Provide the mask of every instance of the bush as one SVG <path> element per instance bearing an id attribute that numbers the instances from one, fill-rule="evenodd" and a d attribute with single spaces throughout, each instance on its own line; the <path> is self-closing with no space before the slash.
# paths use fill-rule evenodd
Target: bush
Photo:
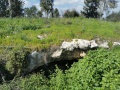
<path id="1" fill-rule="evenodd" d="M 79 88 L 81 90 L 97 90 L 95 89 L 100 90 L 116 90 L 120 89 L 119 83 L 120 81 L 120 61 L 118 52 L 114 52 L 117 50 L 115 49 L 114 49 L 111 51 L 100 49 L 101 50 L 94 51 L 90 51 L 87 57 L 86 57 L 81 61 L 80 61 L 76 64 L 74 64 L 72 68 L 68 71 L 67 72 L 66 76 L 67 80 L 67 84 L 69 88 L 68 89 L 72 88 L 71 87 L 76 90 L 76 88 Z"/>
<path id="2" fill-rule="evenodd" d="M 119 90 L 120 88 L 120 57 L 119 59 L 120 55 L 120 47 L 116 47 L 116 48 L 109 50 L 101 49 L 94 51 L 90 51 L 86 57 L 78 62 L 73 64 L 71 68 L 63 73 L 62 70 L 61 70 L 57 68 L 55 73 L 51 74 L 49 78 L 49 79 L 44 76 L 44 74 L 38 74 L 40 73 L 34 74 L 33 74 L 24 78 L 20 78 L 14 82 L 12 82 L 8 84 L 6 83 L 0 86 L 0 89 L 5 90 L 9 89 L 10 88 L 13 90 L 34 90 L 72 90 Z"/>
<path id="3" fill-rule="evenodd" d="M 34 25 L 28 24 L 30 25 L 25 25 L 21 28 L 24 30 L 32 30 L 41 29 L 41 26 L 39 25 Z"/>
<path id="4" fill-rule="evenodd" d="M 26 49 L 22 47 L 16 47 L 12 50 L 10 50 L 12 51 L 7 54 L 9 54 L 7 64 L 6 62 L 6 67 L 8 71 L 12 74 L 20 76 L 20 75 L 24 75 L 24 73 L 26 70 L 28 66 L 29 62 L 27 56 L 28 58 L 29 50 Z"/>
<path id="5" fill-rule="evenodd" d="M 41 74 L 33 74 L 33 75 L 25 77 L 26 78 L 19 78 L 10 82 L 11 83 L 7 82 L 2 85 L 0 85 L 0 90 L 49 90 L 48 83 L 49 83 L 47 79 Z"/>
<path id="6" fill-rule="evenodd" d="M 79 17 L 79 13 L 75 10 L 69 11 L 71 10 L 66 10 L 64 14 L 63 13 L 63 17 L 68 17 L 66 18 L 73 17 Z"/>
<path id="7" fill-rule="evenodd" d="M 107 21 L 118 22 L 120 21 L 120 11 L 116 13 L 114 13 L 114 12 L 108 16 L 107 15 L 107 19 L 106 17 Z"/>

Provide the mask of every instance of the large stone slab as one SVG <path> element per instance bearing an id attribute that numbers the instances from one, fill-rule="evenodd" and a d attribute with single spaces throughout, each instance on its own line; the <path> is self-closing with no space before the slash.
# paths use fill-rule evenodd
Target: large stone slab
<path id="1" fill-rule="evenodd" d="M 109 48 L 108 42 L 103 40 L 104 41 L 98 40 L 92 40 L 76 39 L 71 40 L 73 41 L 67 42 L 69 41 L 64 41 L 61 45 L 60 47 L 53 47 L 46 50 L 36 51 L 32 52 L 29 56 L 30 59 L 29 60 L 30 62 L 28 68 L 28 72 L 29 72 L 41 66 L 46 64 L 46 65 L 51 62 L 63 60 L 71 60 L 83 58 L 85 55 L 86 57 L 86 52 L 89 50 L 96 48 Z M 120 45 L 120 43 L 119 42 L 115 42 L 114 41 L 113 46 Z"/>

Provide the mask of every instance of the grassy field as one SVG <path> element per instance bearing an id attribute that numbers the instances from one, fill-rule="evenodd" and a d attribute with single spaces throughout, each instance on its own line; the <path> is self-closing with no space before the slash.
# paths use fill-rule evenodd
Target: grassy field
<path id="1" fill-rule="evenodd" d="M 69 41 L 74 38 L 84 39 L 88 39 L 89 40 L 94 38 L 97 37 L 104 39 L 106 39 L 112 41 L 119 41 L 120 39 L 120 24 L 118 21 L 117 23 L 102 21 L 93 19 L 77 18 L 62 18 L 56 19 L 32 18 L 22 18 L 8 19 L 2 18 L 4 19 L 0 19 L 0 46 L 23 46 L 33 48 L 46 48 L 50 46 L 59 45 L 64 41 L 64 40 Z M 40 35 L 44 37 L 44 39 L 42 40 L 38 39 L 37 35 Z"/>

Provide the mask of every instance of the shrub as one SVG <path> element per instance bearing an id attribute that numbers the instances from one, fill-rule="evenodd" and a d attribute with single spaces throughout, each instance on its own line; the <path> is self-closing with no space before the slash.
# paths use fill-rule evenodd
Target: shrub
<path id="1" fill-rule="evenodd" d="M 79 17 L 79 13 L 75 10 L 69 11 L 71 10 L 66 10 L 64 14 L 63 13 L 63 17 L 68 17 L 66 18 L 71 17 Z"/>
<path id="2" fill-rule="evenodd" d="M 6 64 L 6 67 L 8 71 L 10 71 L 11 74 L 17 75 L 20 76 L 18 75 L 23 75 L 26 70 L 29 63 L 28 59 L 27 61 L 27 55 L 29 54 L 29 50 L 28 52 L 25 48 L 17 47 L 15 48 L 9 53 L 8 60 Z"/>
<path id="3" fill-rule="evenodd" d="M 62 70 L 61 70 L 57 68 L 55 72 L 56 73 L 51 74 L 49 78 L 47 78 L 43 75 L 45 74 L 38 74 L 40 73 L 30 75 L 25 77 L 26 78 L 18 78 L 17 80 L 10 83 L 5 83 L 2 85 L 0 85 L 0 89 L 3 90 L 11 90 L 9 89 L 16 90 L 37 90 L 75 90 L 119 90 L 120 88 L 120 67 L 120 58 L 119 60 L 120 54 L 120 47 L 116 47 L 110 50 L 101 49 L 94 51 L 90 51 L 86 57 L 84 59 L 80 60 L 72 65 L 72 67 L 68 70 L 66 70 L 63 74 Z"/>
<path id="4" fill-rule="evenodd" d="M 107 21 L 119 22 L 120 20 L 120 11 L 116 13 L 114 13 L 114 12 L 108 16 L 107 15 L 107 19 L 106 17 Z"/>
<path id="5" fill-rule="evenodd" d="M 100 90 L 116 90 L 120 89 L 119 83 L 120 81 L 120 79 L 117 78 L 120 78 L 120 61 L 118 52 L 116 52 L 116 49 L 114 49 L 110 51 L 102 49 L 95 51 L 90 51 L 87 57 L 86 57 L 82 60 L 75 64 L 73 66 L 69 71 L 67 71 L 66 77 L 67 81 L 68 89 L 71 89 L 72 86 L 72 90 L 78 88 L 81 90 L 97 90 L 95 89 Z"/>
<path id="6" fill-rule="evenodd" d="M 25 25 L 21 28 L 24 30 L 32 30 L 41 29 L 41 26 L 39 25 L 34 25 L 28 24 L 30 25 Z"/>

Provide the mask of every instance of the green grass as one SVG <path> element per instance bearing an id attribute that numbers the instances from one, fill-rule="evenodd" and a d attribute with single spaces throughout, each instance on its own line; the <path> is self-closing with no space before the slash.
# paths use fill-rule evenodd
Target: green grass
<path id="1" fill-rule="evenodd" d="M 49 19 L 48 20 L 43 18 L 20 18 L 10 19 L 2 18 L 4 19 L 0 19 L 0 46 L 24 46 L 32 48 L 38 48 L 42 49 L 43 48 L 47 48 L 52 45 L 60 45 L 64 40 L 68 41 L 73 39 L 74 38 L 88 39 L 88 40 L 92 39 L 96 37 L 100 37 L 100 38 L 109 40 L 114 41 L 120 40 L 120 23 L 107 22 L 93 19 L 77 18 L 69 18 Z M 37 36 L 38 35 L 47 36 L 42 40 L 38 39 Z M 7 37 L 8 36 L 10 37 Z"/>

